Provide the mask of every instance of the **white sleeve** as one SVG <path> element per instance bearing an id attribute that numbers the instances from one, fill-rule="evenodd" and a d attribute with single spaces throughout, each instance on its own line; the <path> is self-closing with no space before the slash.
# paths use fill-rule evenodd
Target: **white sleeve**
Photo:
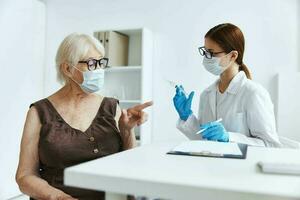
<path id="1" fill-rule="evenodd" d="M 265 146 L 270 147 L 280 147 L 281 145 L 277 134 L 275 121 L 274 110 L 273 104 L 267 91 L 263 88 L 259 88 L 253 92 L 249 98 L 248 96 L 248 101 L 246 111 L 246 118 L 249 129 L 250 130 L 251 138 L 249 136 L 247 139 L 252 142 L 256 143 L 260 140 L 262 140 Z"/>
<path id="2" fill-rule="evenodd" d="M 185 136 L 191 140 L 197 140 L 201 139 L 201 137 L 200 135 L 196 135 L 195 133 L 200 130 L 200 126 L 198 120 L 194 114 L 193 114 L 189 116 L 189 117 L 186 121 L 179 119 L 177 122 L 177 127 Z"/>

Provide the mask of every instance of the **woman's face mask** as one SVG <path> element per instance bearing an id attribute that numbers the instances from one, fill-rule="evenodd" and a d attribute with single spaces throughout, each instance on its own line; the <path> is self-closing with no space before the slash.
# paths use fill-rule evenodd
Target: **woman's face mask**
<path id="1" fill-rule="evenodd" d="M 104 85 L 104 75 L 105 75 L 104 71 L 105 70 L 100 68 L 92 71 L 82 71 L 73 66 L 76 70 L 80 71 L 83 75 L 83 81 L 81 84 L 76 82 L 73 78 L 72 80 L 74 80 L 81 88 L 81 89 L 87 93 L 93 93 L 98 91 L 102 89 Z"/>
<path id="2" fill-rule="evenodd" d="M 202 63 L 207 71 L 217 76 L 221 75 L 228 67 L 229 66 L 231 62 L 229 60 L 228 63 L 225 67 L 223 63 L 221 65 L 221 59 L 225 58 L 227 55 L 231 53 L 231 52 L 221 57 L 213 57 L 210 59 L 209 59 L 204 56 L 203 61 L 203 63 Z"/>

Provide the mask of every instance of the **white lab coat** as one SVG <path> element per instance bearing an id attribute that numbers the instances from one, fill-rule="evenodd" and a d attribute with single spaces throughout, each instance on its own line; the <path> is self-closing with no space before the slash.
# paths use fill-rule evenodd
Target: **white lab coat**
<path id="1" fill-rule="evenodd" d="M 240 71 L 231 81 L 225 93 L 226 96 L 216 105 L 216 99 L 218 80 L 204 91 L 200 96 L 199 112 L 197 117 L 193 114 L 185 121 L 179 119 L 177 123 L 177 128 L 191 140 L 197 140 L 202 138 L 194 133 L 200 130 L 200 125 L 209 122 L 222 118 L 223 119 L 222 123 L 229 134 L 229 141 L 247 144 L 257 146 L 265 146 L 280 147 L 281 145 L 276 130 L 274 111 L 274 107 L 268 92 L 260 85 L 248 79 L 243 71 Z"/>

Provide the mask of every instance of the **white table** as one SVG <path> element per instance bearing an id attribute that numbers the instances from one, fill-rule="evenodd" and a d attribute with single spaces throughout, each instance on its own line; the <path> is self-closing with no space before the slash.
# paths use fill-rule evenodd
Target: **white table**
<path id="1" fill-rule="evenodd" d="M 248 148 L 248 152 L 247 159 L 227 159 L 171 155 L 167 155 L 166 152 L 179 143 L 171 143 L 167 144 L 157 144 L 147 145 L 99 159 L 65 169 L 65 185 L 97 190 L 107 191 L 110 199 L 122 199 L 122 194 L 132 194 L 178 200 L 196 200 L 203 199 L 212 200 L 217 199 L 227 200 L 241 199 L 246 200 L 261 199 L 265 200 L 274 199 L 282 200 L 287 199 L 300 199 L 300 176 L 282 175 L 262 174 L 256 164 L 259 161 L 264 161 L 293 162 L 300 163 L 300 150 L 251 147 Z"/>

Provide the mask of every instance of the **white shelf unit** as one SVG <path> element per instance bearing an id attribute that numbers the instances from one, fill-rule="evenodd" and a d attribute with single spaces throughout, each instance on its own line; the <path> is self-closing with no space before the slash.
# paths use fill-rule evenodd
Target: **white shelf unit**
<path id="1" fill-rule="evenodd" d="M 111 66 L 105 70 L 105 85 L 102 91 L 100 91 L 103 95 L 115 98 L 119 100 L 121 109 L 124 109 L 152 100 L 152 58 L 153 40 L 151 31 L 145 28 L 123 29 L 110 29 L 112 28 L 104 30 L 97 30 L 93 32 L 114 31 L 127 35 L 129 37 L 128 54 L 128 66 Z M 144 110 L 148 115 L 148 121 L 141 126 L 135 129 L 136 138 L 137 138 L 140 145 L 151 143 L 152 135 L 152 106 Z"/>

